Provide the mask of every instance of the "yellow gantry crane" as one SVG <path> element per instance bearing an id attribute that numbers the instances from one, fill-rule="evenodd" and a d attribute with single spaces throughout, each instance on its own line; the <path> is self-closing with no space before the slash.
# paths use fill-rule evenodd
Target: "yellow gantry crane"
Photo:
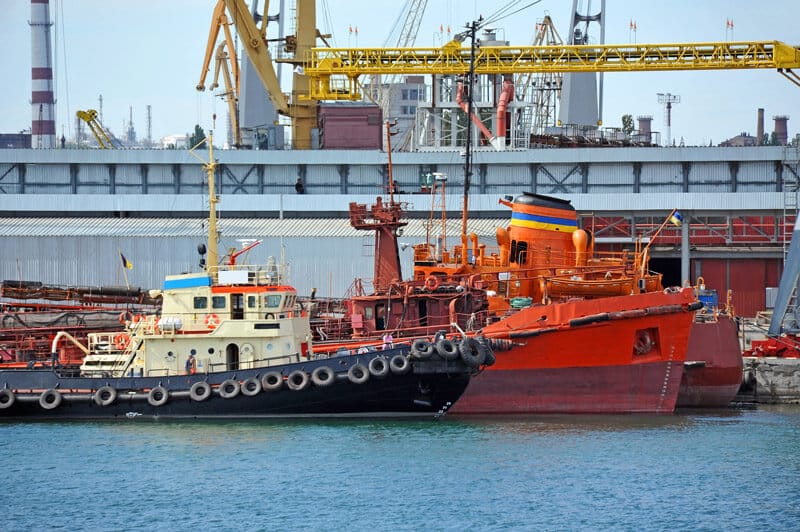
<path id="1" fill-rule="evenodd" d="M 489 74 L 562 72 L 635 72 L 640 71 L 750 69 L 763 68 L 775 69 L 792 82 L 800 86 L 800 76 L 792 70 L 800 68 L 800 49 L 778 41 L 761 41 L 757 42 L 724 42 L 657 44 L 523 46 L 481 46 L 475 51 L 474 70 L 476 75 Z M 310 82 L 308 97 L 317 100 L 358 100 L 362 99 L 359 77 L 365 75 L 388 74 L 447 75 L 464 75 L 468 73 L 470 62 L 470 48 L 455 39 L 440 48 L 314 48 L 305 56 L 304 71 Z"/>

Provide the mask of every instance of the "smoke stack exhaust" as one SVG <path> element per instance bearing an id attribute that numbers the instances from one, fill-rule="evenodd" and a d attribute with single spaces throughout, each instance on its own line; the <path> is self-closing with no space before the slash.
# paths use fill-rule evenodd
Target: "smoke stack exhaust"
<path id="1" fill-rule="evenodd" d="M 56 147 L 55 132 L 55 104 L 53 86 L 53 79 L 50 14 L 49 5 L 49 0 L 31 0 L 31 17 L 30 21 L 32 44 L 31 50 L 32 80 L 32 91 L 31 95 L 32 115 L 31 133 L 32 137 L 32 148 L 50 149 Z"/>
<path id="2" fill-rule="evenodd" d="M 763 145 L 764 127 L 764 108 L 758 108 L 757 115 L 757 122 L 756 145 Z"/>

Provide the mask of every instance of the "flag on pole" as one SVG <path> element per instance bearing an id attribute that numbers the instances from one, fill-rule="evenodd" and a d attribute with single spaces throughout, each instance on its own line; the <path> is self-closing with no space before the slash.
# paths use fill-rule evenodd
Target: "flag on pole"
<path id="1" fill-rule="evenodd" d="M 121 261 L 122 261 L 123 268 L 129 269 L 133 269 L 133 263 L 128 260 L 127 260 L 125 256 L 120 252 Z"/>
<path id="2" fill-rule="evenodd" d="M 679 211 L 675 210 L 671 217 L 670 218 L 670 222 L 679 227 L 682 225 L 683 219 L 683 218 Z"/>

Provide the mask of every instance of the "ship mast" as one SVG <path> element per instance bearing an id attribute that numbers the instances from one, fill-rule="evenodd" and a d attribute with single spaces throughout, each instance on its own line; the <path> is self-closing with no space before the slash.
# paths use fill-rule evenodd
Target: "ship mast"
<path id="1" fill-rule="evenodd" d="M 216 211 L 216 207 L 219 201 L 215 191 L 215 173 L 217 165 L 213 155 L 213 133 L 209 132 L 208 136 L 199 142 L 189 150 L 190 154 L 201 162 L 207 174 L 209 199 L 209 209 L 207 239 L 207 250 L 208 256 L 206 266 L 206 271 L 212 275 L 216 281 L 218 266 L 218 237 Z M 209 150 L 209 158 L 207 162 L 199 157 L 193 151 L 200 146 L 203 142 L 207 142 Z"/>
<path id="2" fill-rule="evenodd" d="M 477 21 L 473 21 L 469 24 L 468 29 L 470 41 L 470 57 L 469 68 L 466 81 L 467 93 L 467 115 L 466 138 L 464 172 L 464 182 L 462 216 L 461 241 L 462 250 L 461 255 L 461 259 L 462 265 L 468 265 L 467 219 L 468 221 L 468 201 L 471 177 L 472 173 L 472 132 L 473 94 L 474 69 L 475 57 L 475 39 L 477 30 L 484 18 L 480 17 Z"/>

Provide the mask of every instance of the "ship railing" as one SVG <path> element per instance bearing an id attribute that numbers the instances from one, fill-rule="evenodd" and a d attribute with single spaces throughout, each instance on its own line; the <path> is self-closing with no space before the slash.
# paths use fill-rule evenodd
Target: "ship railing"
<path id="1" fill-rule="evenodd" d="M 235 284 L 245 284 L 274 286 L 284 284 L 289 276 L 289 265 L 267 262 L 269 263 L 261 265 L 249 264 L 231 264 L 215 266 L 209 266 L 208 272 L 217 274 L 217 278 L 225 272 L 241 272 L 245 274 L 236 280 Z"/>
<path id="2" fill-rule="evenodd" d="M 226 371 L 232 371 L 262 368 L 266 368 L 289 363 L 297 363 L 302 362 L 305 358 L 299 353 L 295 353 L 255 359 L 251 361 L 241 361 L 237 364 L 233 364 L 226 362 L 209 363 L 205 364 L 206 372 L 211 373 Z"/>

